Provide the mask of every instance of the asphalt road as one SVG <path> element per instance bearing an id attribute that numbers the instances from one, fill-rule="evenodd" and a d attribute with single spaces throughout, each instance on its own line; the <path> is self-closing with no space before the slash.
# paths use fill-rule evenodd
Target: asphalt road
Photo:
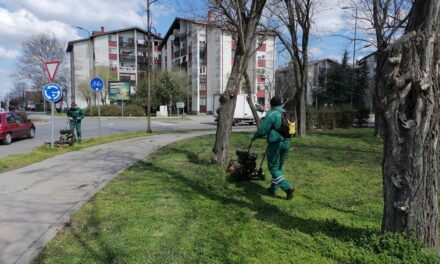
<path id="1" fill-rule="evenodd" d="M 34 117 L 46 120 L 45 121 L 36 123 L 36 137 L 33 139 L 24 139 L 14 140 L 11 145 L 0 145 L 0 158 L 13 154 L 29 152 L 34 148 L 43 144 L 51 141 L 51 124 L 49 116 L 39 115 L 31 115 Z M 201 129 L 216 129 L 216 124 L 212 116 L 192 116 L 187 119 L 180 120 L 175 118 L 154 120 L 152 118 L 152 131 L 167 131 L 178 130 Z M 138 118 L 102 118 L 101 120 L 101 135 L 108 135 L 129 132 L 146 131 L 147 127 L 147 118 L 140 119 Z M 83 139 L 85 139 L 98 136 L 98 118 L 85 118 L 82 122 L 82 129 Z M 59 130 L 67 128 L 67 118 L 61 117 L 54 117 L 54 140 L 59 139 Z"/>

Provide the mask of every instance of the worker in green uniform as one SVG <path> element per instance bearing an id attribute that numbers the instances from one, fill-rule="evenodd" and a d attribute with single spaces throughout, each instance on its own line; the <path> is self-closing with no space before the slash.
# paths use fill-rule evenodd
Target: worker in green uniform
<path id="1" fill-rule="evenodd" d="M 67 115 L 69 119 L 69 128 L 72 132 L 75 128 L 76 130 L 76 137 L 78 142 L 81 142 L 81 135 L 82 137 L 81 128 L 81 121 L 84 117 L 85 115 L 83 110 L 77 106 L 75 102 L 71 102 L 71 106 L 69 110 L 68 108 Z"/>
<path id="2" fill-rule="evenodd" d="M 253 136 L 252 140 L 266 136 L 268 144 L 267 151 L 267 158 L 268 168 L 272 176 L 271 186 L 268 190 L 271 195 L 275 195 L 277 188 L 279 187 L 286 192 L 286 199 L 292 199 L 294 190 L 290 183 L 285 179 L 282 171 L 282 167 L 290 147 L 290 137 L 283 137 L 277 130 L 281 128 L 283 115 L 285 111 L 282 107 L 281 98 L 275 95 L 270 101 L 271 109 L 266 115 L 256 132 Z"/>

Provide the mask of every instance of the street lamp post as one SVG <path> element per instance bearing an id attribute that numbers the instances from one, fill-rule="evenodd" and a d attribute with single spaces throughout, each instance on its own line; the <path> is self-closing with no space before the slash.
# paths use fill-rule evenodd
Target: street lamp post
<path id="1" fill-rule="evenodd" d="M 342 7 L 342 9 L 354 9 L 355 11 L 355 27 L 353 43 L 353 54 L 352 63 L 353 67 L 352 72 L 352 85 L 350 95 L 350 101 L 351 109 L 353 109 L 353 94 L 355 86 L 355 62 L 356 50 L 357 32 L 357 23 L 358 13 L 358 9 L 355 5 L 355 7 Z"/>
<path id="2" fill-rule="evenodd" d="M 148 71 L 150 71 L 148 74 L 148 85 L 147 118 L 147 133 L 152 133 L 151 126 L 151 77 L 152 79 L 154 64 L 153 66 L 154 60 L 152 57 L 154 57 L 154 41 L 151 41 L 151 10 L 150 8 L 151 4 L 155 3 L 158 0 L 147 0 L 147 22 L 148 46 Z"/>
<path id="3" fill-rule="evenodd" d="M 92 59 L 93 61 L 93 55 L 91 41 L 91 32 L 88 30 L 82 27 L 78 26 L 75 27 L 77 28 L 86 32 L 87 32 L 88 36 L 88 45 L 89 69 L 89 78 L 92 78 L 93 72 L 92 68 L 95 68 L 91 65 L 93 65 Z M 91 106 L 90 108 L 90 113 L 92 117 L 93 115 L 93 110 Z M 96 93 L 95 95 L 95 105 L 96 103 Z M 92 105 L 91 98 L 90 99 L 90 105 Z"/>

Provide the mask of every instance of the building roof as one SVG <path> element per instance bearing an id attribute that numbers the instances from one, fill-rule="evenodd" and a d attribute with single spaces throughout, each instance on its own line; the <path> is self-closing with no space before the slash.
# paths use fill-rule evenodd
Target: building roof
<path id="1" fill-rule="evenodd" d="M 177 17 L 175 19 L 169 28 L 163 39 L 159 46 L 160 49 L 165 45 L 168 39 L 171 35 L 173 31 L 178 25 L 178 23 L 182 21 L 199 25 L 206 26 L 213 26 L 224 29 L 225 30 L 229 30 L 225 25 L 216 21 L 209 22 L 208 20 L 200 20 L 187 18 Z M 274 31 L 266 30 L 257 31 L 257 33 L 259 33 L 263 35 L 269 35 L 276 36 L 276 34 Z"/>
<path id="2" fill-rule="evenodd" d="M 111 34 L 118 33 L 135 30 L 139 31 L 145 34 L 149 33 L 148 32 L 138 27 L 131 27 L 127 28 L 110 31 L 104 32 L 97 31 L 93 31 L 93 33 L 90 37 L 76 40 L 72 41 L 69 41 L 67 47 L 66 52 L 71 52 L 73 48 L 73 44 L 85 41 L 89 41 L 89 39 L 93 39 L 93 38 L 105 35 Z M 161 40 L 163 39 L 158 35 L 151 33 L 151 35 L 154 39 Z"/>
<path id="3" fill-rule="evenodd" d="M 331 58 L 324 58 L 322 59 L 309 61 L 308 65 L 309 63 L 309 65 L 313 64 L 317 64 L 324 61 L 328 61 L 338 64 L 340 63 L 336 60 Z"/>
<path id="4" fill-rule="evenodd" d="M 374 55 L 376 55 L 377 51 L 375 51 L 367 55 L 359 60 L 358 60 L 356 64 L 361 64 L 365 61 L 370 57 Z"/>

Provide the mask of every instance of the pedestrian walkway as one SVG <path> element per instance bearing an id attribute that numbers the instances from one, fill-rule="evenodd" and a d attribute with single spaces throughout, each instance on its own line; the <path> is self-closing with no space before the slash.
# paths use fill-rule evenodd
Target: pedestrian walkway
<path id="1" fill-rule="evenodd" d="M 144 158 L 159 148 L 176 141 L 183 139 L 216 132 L 194 132 L 186 134 L 166 134 L 114 142 L 60 155 L 20 169 L 0 174 L 0 264 L 19 263 L 29 263 L 69 220 L 71 215 L 99 191 L 107 183 L 127 167 L 135 162 Z"/>

